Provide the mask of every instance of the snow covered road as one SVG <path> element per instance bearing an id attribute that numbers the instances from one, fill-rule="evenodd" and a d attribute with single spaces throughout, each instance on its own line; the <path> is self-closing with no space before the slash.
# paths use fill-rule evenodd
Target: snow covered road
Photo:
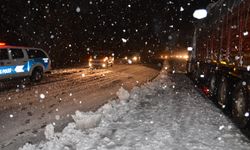
<path id="1" fill-rule="evenodd" d="M 4 91 L 0 93 L 0 142 L 0 149 L 15 149 L 27 142 L 33 143 L 42 139 L 45 126 L 50 123 L 56 124 L 59 130 L 65 126 L 68 122 L 72 120 L 70 116 L 77 110 L 84 111 L 95 110 L 105 103 L 109 100 L 116 97 L 116 91 L 122 86 L 127 89 L 131 89 L 134 85 L 139 85 L 150 80 L 157 75 L 160 71 L 140 65 L 115 65 L 114 67 L 107 69 L 90 70 L 90 69 L 80 67 L 71 69 L 65 69 L 53 70 L 42 82 L 37 85 L 20 85 L 19 88 L 12 88 L 9 90 Z"/>
<path id="2" fill-rule="evenodd" d="M 184 74 L 169 74 L 164 70 L 155 80 L 140 87 L 134 87 L 128 95 L 122 88 L 118 94 L 121 100 L 112 101 L 100 108 L 95 112 L 77 112 L 73 117 L 75 122 L 70 123 L 61 131 L 57 132 L 53 131 L 55 126 L 51 124 L 46 127 L 45 134 L 47 138 L 46 140 L 34 145 L 28 143 L 19 150 L 31 150 L 35 149 L 52 150 L 61 150 L 78 149 L 76 150 L 98 149 L 102 150 L 109 149 L 129 150 L 133 149 L 148 150 L 159 150 L 163 149 L 174 150 L 184 150 L 188 149 L 195 150 L 201 149 L 212 150 L 241 150 L 250 149 L 250 144 L 248 139 L 244 137 L 241 133 L 227 117 L 207 99 L 194 89 L 191 81 Z"/>

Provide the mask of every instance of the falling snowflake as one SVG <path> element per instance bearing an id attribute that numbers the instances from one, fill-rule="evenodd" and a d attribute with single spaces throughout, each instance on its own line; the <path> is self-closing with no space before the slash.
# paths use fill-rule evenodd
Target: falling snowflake
<path id="1" fill-rule="evenodd" d="M 122 42 L 125 43 L 127 43 L 128 39 L 122 38 Z"/>
<path id="2" fill-rule="evenodd" d="M 54 39 L 54 35 L 51 35 L 50 38 L 53 39 Z"/>
<path id="3" fill-rule="evenodd" d="M 245 36 L 248 36 L 249 32 L 247 31 L 243 32 L 244 37 Z"/>
<path id="4" fill-rule="evenodd" d="M 219 127 L 219 130 L 225 129 L 223 128 L 226 126 L 222 125 Z"/>
<path id="5" fill-rule="evenodd" d="M 60 120 L 60 115 L 56 115 L 55 118 L 56 120 Z"/>
<path id="6" fill-rule="evenodd" d="M 76 10 L 77 14 L 78 13 L 81 11 L 80 7 L 77 7 Z"/>
<path id="7" fill-rule="evenodd" d="M 180 9 L 181 12 L 185 10 L 184 9 L 182 6 Z"/>
<path id="8" fill-rule="evenodd" d="M 247 66 L 247 71 L 250 71 L 250 65 Z"/>
<path id="9" fill-rule="evenodd" d="M 45 99 L 45 95 L 44 94 L 40 94 L 40 97 L 41 99 Z"/>

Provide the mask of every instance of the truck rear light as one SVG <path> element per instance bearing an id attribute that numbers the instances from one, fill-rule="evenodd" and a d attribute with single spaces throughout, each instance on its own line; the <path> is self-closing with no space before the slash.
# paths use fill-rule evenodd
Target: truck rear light
<path id="1" fill-rule="evenodd" d="M 204 92 L 207 96 L 208 95 L 210 90 L 209 89 L 208 87 L 204 87 L 202 88 L 203 94 Z"/>

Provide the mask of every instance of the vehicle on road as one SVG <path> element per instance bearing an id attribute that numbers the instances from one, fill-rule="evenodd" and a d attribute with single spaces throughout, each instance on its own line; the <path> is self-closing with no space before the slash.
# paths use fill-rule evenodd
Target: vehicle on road
<path id="1" fill-rule="evenodd" d="M 125 55 L 125 56 L 122 61 L 123 63 L 132 64 L 137 64 L 141 62 L 141 58 L 139 53 L 132 53 Z"/>
<path id="2" fill-rule="evenodd" d="M 91 69 L 100 68 L 105 68 L 112 67 L 114 64 L 114 53 L 107 51 L 96 51 L 90 56 L 89 61 L 89 66 Z"/>
<path id="3" fill-rule="evenodd" d="M 202 21 L 198 21 L 195 30 L 193 40 L 193 49 L 190 53 L 190 57 L 188 63 L 188 72 L 195 81 L 202 82 L 207 89 L 207 92 L 217 103 L 222 109 L 231 114 L 233 118 L 241 127 L 245 127 L 249 124 L 250 98 L 250 36 L 249 32 L 250 28 L 250 13 L 249 9 L 250 5 L 250 0 L 221 0 L 209 6 L 208 7 L 208 17 Z"/>
<path id="4" fill-rule="evenodd" d="M 22 47 L 16 46 L 9 46 L 2 43 L 0 45 L 0 80 L 1 80 L 24 77 L 29 77 L 31 81 L 37 82 L 42 80 L 43 76 L 44 73 L 50 70 L 51 66 L 51 62 L 48 55 L 44 50 L 37 48 Z"/>

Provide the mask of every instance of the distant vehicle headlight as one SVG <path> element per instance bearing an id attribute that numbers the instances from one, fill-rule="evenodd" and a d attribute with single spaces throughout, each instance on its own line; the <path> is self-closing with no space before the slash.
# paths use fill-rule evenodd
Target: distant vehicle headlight
<path id="1" fill-rule="evenodd" d="M 129 59 L 128 62 L 128 64 L 132 64 L 132 60 Z"/>
<path id="2" fill-rule="evenodd" d="M 91 59 L 90 57 L 89 62 L 92 61 L 92 57 Z"/>
<path id="3" fill-rule="evenodd" d="M 105 57 L 103 60 L 105 63 L 108 59 L 108 57 Z"/>
<path id="4" fill-rule="evenodd" d="M 89 63 L 89 67 L 92 67 L 92 63 Z"/>
<path id="5" fill-rule="evenodd" d="M 105 68 L 106 66 L 106 64 L 102 64 L 102 67 Z"/>
<path id="6" fill-rule="evenodd" d="M 123 58 L 126 60 L 129 58 L 127 56 Z"/>
<path id="7" fill-rule="evenodd" d="M 138 58 L 135 56 L 131 59 L 134 61 L 137 61 Z"/>

